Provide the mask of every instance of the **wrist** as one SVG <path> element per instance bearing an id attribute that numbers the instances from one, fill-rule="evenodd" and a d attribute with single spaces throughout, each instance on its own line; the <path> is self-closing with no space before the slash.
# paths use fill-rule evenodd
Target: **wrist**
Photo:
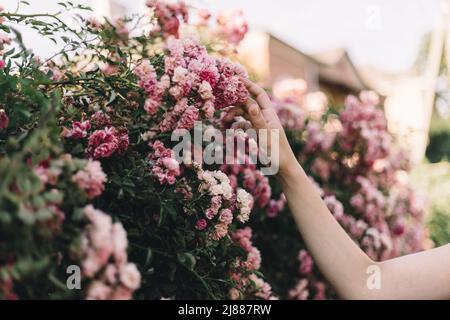
<path id="1" fill-rule="evenodd" d="M 297 176 L 304 171 L 298 161 L 293 154 L 292 154 L 287 161 L 280 165 L 278 176 L 283 179 L 296 176 Z"/>

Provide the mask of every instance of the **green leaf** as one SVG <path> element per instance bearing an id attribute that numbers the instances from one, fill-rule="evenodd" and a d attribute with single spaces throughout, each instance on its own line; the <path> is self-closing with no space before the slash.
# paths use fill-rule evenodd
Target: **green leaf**
<path id="1" fill-rule="evenodd" d="M 153 257 L 153 253 L 150 247 L 149 249 L 148 247 L 147 252 L 143 268 L 145 269 L 149 266 L 151 262 Z"/>
<path id="2" fill-rule="evenodd" d="M 185 266 L 190 270 L 193 270 L 196 264 L 196 260 L 194 256 L 190 253 L 186 252 L 185 253 L 181 253 L 177 254 L 177 257 L 180 263 L 181 263 Z"/>
<path id="3" fill-rule="evenodd" d="M 107 105 L 111 105 L 115 100 L 117 96 L 116 92 L 114 91 L 116 90 L 112 90 L 108 101 L 107 104 Z"/>

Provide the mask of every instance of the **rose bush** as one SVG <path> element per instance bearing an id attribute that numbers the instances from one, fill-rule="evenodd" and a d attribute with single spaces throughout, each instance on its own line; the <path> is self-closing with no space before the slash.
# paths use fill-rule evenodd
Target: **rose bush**
<path id="1" fill-rule="evenodd" d="M 2 298 L 71 297 L 99 299 L 160 298 L 215 298 L 272 297 L 270 286 L 261 279 L 259 251 L 251 245 L 251 233 L 238 231 L 249 218 L 253 197 L 242 189 L 235 192 L 227 176 L 215 167 L 204 167 L 199 163 L 181 164 L 175 158 L 170 133 L 192 131 L 195 121 L 216 122 L 221 108 L 246 101 L 248 94 L 240 78 L 246 76 L 244 69 L 223 56 L 228 50 L 228 37 L 236 38 L 233 23 L 228 29 L 225 18 L 220 18 L 217 42 L 209 44 L 210 51 L 193 35 L 179 37 L 182 22 L 188 22 L 188 9 L 182 2 L 173 4 L 160 1 L 148 1 L 149 15 L 102 22 L 77 16 L 78 27 L 73 29 L 60 20 L 60 14 L 27 15 L 2 12 L 1 99 L 1 159 L 5 177 L 2 181 L 1 209 L 2 249 L 0 257 Z M 20 35 L 7 22 L 29 25 L 65 48 L 51 59 L 42 62 L 22 44 Z M 81 266 L 83 283 L 81 292 L 67 290 L 65 269 L 72 264 Z M 62 11 L 88 10 L 84 7 L 62 3 Z M 17 169 L 8 172 L 12 162 Z M 18 46 L 11 46 L 11 39 L 17 42 Z M 137 30 L 151 30 L 141 34 Z"/>
<path id="2" fill-rule="evenodd" d="M 229 60 L 248 29 L 241 12 L 219 14 L 215 24 L 210 23 L 210 13 L 197 9 L 197 20 L 189 23 L 192 11 L 184 3 L 148 0 L 149 14 L 121 18 L 115 21 L 85 18 L 88 8 L 63 2 L 57 14 L 23 14 L 0 11 L 0 234 L 0 298 L 22 298 L 155 299 L 168 298 L 251 298 L 274 299 L 270 282 L 282 298 L 324 298 L 333 296 L 331 289 L 324 283 L 300 240 L 285 205 L 286 201 L 275 180 L 262 175 L 259 165 L 249 161 L 247 153 L 258 146 L 243 130 L 236 130 L 230 140 L 247 142 L 246 153 L 235 154 L 222 165 L 208 165 L 198 160 L 198 145 L 191 145 L 182 162 L 178 160 L 172 135 L 196 132 L 195 121 L 202 121 L 204 133 L 213 128 L 225 129 L 219 118 L 223 109 L 245 101 L 249 95 L 240 78 L 248 76 L 243 68 Z M 404 160 L 394 154 L 381 109 L 377 108 L 373 95 L 363 94 L 360 101 L 350 97 L 344 110 L 328 114 L 318 121 L 316 116 L 311 118 L 296 104 L 281 101 L 276 104 L 298 158 L 322 188 L 325 200 L 338 220 L 373 258 L 384 258 L 420 249 L 423 235 L 421 225 L 422 208 L 410 188 L 399 179 L 405 173 Z M 23 44 L 14 24 L 27 25 L 64 48 L 46 60 L 39 59 Z M 81 290 L 68 290 L 66 269 L 71 265 L 80 266 L 82 278 Z M 84 13 L 72 16 L 76 23 L 67 25 L 60 15 L 76 11 Z M 243 119 L 236 119 L 235 129 L 248 126 Z M 233 164 L 234 157 L 245 161 L 239 165 Z M 261 269 L 270 281 L 265 282 Z"/>

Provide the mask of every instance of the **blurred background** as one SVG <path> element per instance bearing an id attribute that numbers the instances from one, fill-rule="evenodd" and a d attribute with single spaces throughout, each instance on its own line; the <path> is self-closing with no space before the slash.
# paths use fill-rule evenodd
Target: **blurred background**
<path id="1" fill-rule="evenodd" d="M 208 8 L 212 12 L 241 9 L 250 30 L 238 48 L 238 57 L 253 76 L 266 85 L 272 87 L 275 95 L 293 88 L 304 90 L 312 101 L 307 105 L 321 107 L 322 91 L 333 106 L 342 104 L 347 94 L 356 94 L 362 90 L 371 90 L 377 93 L 383 101 L 390 131 L 400 145 L 410 151 L 414 166 L 412 182 L 427 198 L 429 207 L 427 219 L 432 238 L 438 246 L 450 242 L 450 76 L 450 4 L 450 0 L 339 0 L 277 0 L 193 0 L 185 2 L 192 6 Z M 91 6 L 96 16 L 104 16 L 114 19 L 126 14 L 138 13 L 146 10 L 145 0 L 80 0 L 76 2 Z M 48 57 L 56 50 L 54 43 L 37 40 L 32 30 L 22 30 L 25 42 L 41 57 Z M 24 11 L 32 12 L 57 11 L 57 0 L 28 0 L 30 7 L 24 7 Z M 7 0 L 5 4 L 7 10 L 15 10 L 16 0 Z"/>

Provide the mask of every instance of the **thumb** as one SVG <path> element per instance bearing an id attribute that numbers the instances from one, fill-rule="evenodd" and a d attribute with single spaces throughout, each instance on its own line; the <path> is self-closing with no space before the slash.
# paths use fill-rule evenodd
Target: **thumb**
<path id="1" fill-rule="evenodd" d="M 250 98 L 250 99 L 247 100 L 246 105 L 247 112 L 250 120 L 253 126 L 257 129 L 267 129 L 267 124 L 259 106 L 254 100 Z"/>

